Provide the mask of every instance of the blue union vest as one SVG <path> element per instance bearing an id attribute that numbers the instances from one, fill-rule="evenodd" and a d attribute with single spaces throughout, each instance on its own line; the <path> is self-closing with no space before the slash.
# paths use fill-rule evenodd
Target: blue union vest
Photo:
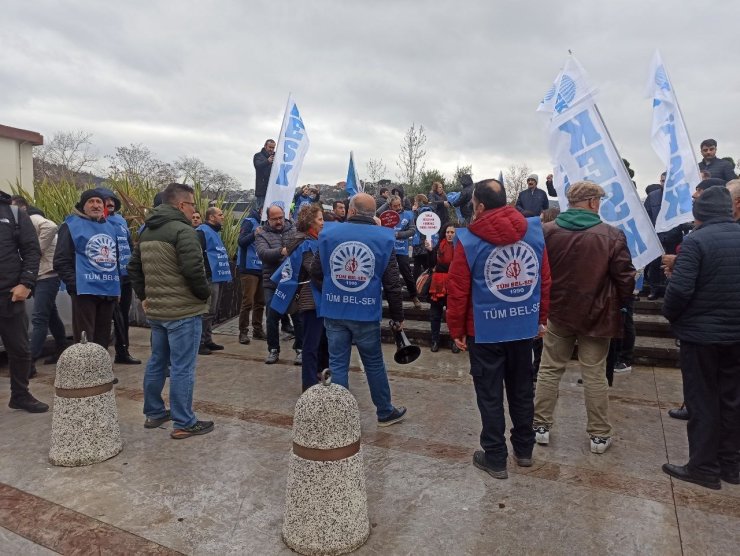
<path id="1" fill-rule="evenodd" d="M 76 294 L 104 296 L 120 296 L 120 281 L 116 239 L 117 235 L 114 225 L 108 222 L 95 222 L 72 214 L 65 221 L 69 229 L 75 248 Z"/>
<path id="2" fill-rule="evenodd" d="M 310 238 L 303 241 L 276 270 L 271 277 L 272 281 L 277 284 L 275 292 L 272 299 L 270 307 L 281 314 L 285 314 L 288 310 L 294 298 L 299 285 L 299 277 L 304 253 L 309 250 L 316 252 L 318 245 L 318 241 Z"/>
<path id="3" fill-rule="evenodd" d="M 394 244 L 394 236 L 392 230 L 379 226 L 350 223 L 339 223 L 323 229 L 319 237 L 319 251 L 324 277 L 318 313 L 320 317 L 366 322 L 379 322 L 382 318 L 382 277 L 390 259 Z"/>
<path id="4" fill-rule="evenodd" d="M 403 231 L 408 229 L 410 223 L 414 221 L 414 215 L 412 211 L 408 210 L 404 210 L 399 214 L 400 220 L 398 224 L 393 228 L 394 232 Z M 408 256 L 409 239 L 394 239 L 394 250 L 397 255 L 403 255 Z"/>
<path id="5" fill-rule="evenodd" d="M 131 256 L 130 234 L 127 222 L 120 214 L 113 214 L 107 217 L 107 221 L 113 225 L 116 231 L 116 237 L 118 252 L 118 257 L 121 277 L 128 276 L 127 266 Z"/>
<path id="6" fill-rule="evenodd" d="M 211 271 L 212 277 L 211 282 L 226 282 L 231 281 L 231 272 L 228 258 L 228 254 L 219 234 L 207 224 L 202 224 L 196 228 L 204 233 L 206 244 L 206 253 Z"/>
<path id="7" fill-rule="evenodd" d="M 254 242 L 253 242 L 245 249 L 239 246 L 238 251 L 238 255 L 237 259 L 239 268 L 249 270 L 262 270 L 262 262 L 257 254 Z M 259 226 L 259 222 L 254 218 L 249 217 L 245 219 L 252 223 L 252 230 L 255 230 Z"/>
<path id="8" fill-rule="evenodd" d="M 544 249 L 544 238 L 539 217 L 527 218 L 528 226 L 525 236 L 514 244 L 499 246 L 487 242 L 465 229 L 457 229 L 456 236 L 464 247 L 468 265 L 471 271 L 473 312 L 476 343 L 497 343 L 532 338 L 537 336 L 541 288 L 540 271 Z"/>

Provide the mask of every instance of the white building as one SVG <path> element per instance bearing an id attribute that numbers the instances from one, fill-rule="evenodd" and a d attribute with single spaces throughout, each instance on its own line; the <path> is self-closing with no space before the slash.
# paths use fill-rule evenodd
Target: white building
<path id="1" fill-rule="evenodd" d="M 6 126 L 0 124 L 0 189 L 10 194 L 10 187 L 19 184 L 27 191 L 32 194 L 34 189 L 33 182 L 33 164 L 32 147 L 43 145 L 43 136 L 37 132 Z"/>

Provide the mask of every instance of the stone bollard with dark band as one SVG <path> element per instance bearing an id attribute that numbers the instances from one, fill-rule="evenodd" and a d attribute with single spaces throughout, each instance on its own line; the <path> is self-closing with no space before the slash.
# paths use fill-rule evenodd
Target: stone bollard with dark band
<path id="1" fill-rule="evenodd" d="M 108 459 L 116 455 L 122 450 L 122 446 L 113 381 L 112 363 L 109 354 L 102 346 L 87 341 L 83 332 L 81 342 L 71 346 L 62 353 L 57 363 L 49 461 L 55 465 L 72 467 L 94 464 Z"/>
<path id="2" fill-rule="evenodd" d="M 292 550 L 304 555 L 338 555 L 353 551 L 366 542 L 370 532 L 364 471 L 360 439 L 360 425 L 359 410 L 356 400 L 346 388 L 331 383 L 329 370 L 322 372 L 322 383 L 309 388 L 296 402 L 293 428 L 293 445 L 288 472 L 286 502 L 282 538 Z"/>

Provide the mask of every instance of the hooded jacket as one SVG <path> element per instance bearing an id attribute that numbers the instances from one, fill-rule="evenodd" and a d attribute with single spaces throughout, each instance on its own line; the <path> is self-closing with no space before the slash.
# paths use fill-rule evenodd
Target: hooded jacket
<path id="1" fill-rule="evenodd" d="M 11 197 L 4 192 L 0 192 L 0 297 L 9 295 L 9 291 L 20 283 L 33 290 L 37 278 L 41 254 L 38 240 L 29 216 L 24 212 L 18 209 L 17 228 L 13 210 L 11 208 Z"/>
<path id="2" fill-rule="evenodd" d="M 464 248 L 461 242 L 457 242 L 447 278 L 447 324 L 452 339 L 458 339 L 464 336 L 475 336 L 472 300 L 472 279 Z M 468 226 L 469 231 L 485 241 L 500 246 L 512 244 L 522 239 L 527 231 L 528 223 L 524 216 L 510 205 L 499 208 L 484 211 L 481 216 Z M 539 323 L 544 325 L 548 319 L 551 280 L 547 249 L 544 249 L 540 270 L 541 292 Z"/>
<path id="3" fill-rule="evenodd" d="M 603 223 L 597 214 L 584 209 L 572 208 L 560 214 L 556 220 L 543 226 L 546 246 L 553 278 L 550 299 L 550 320 L 578 335 L 594 337 L 619 338 L 623 333 L 623 325 L 620 310 L 632 296 L 635 280 L 635 272 L 624 234 L 621 230 Z"/>
<path id="4" fill-rule="evenodd" d="M 199 315 L 207 312 L 207 301 L 210 295 L 210 288 L 206 279 L 201 246 L 191 223 L 181 211 L 170 205 L 164 204 L 155 208 L 150 216 L 146 219 L 146 225 L 132 254 L 128 269 L 132 286 L 138 298 L 147 301 L 147 317 L 155 320 L 170 321 L 179 320 Z"/>

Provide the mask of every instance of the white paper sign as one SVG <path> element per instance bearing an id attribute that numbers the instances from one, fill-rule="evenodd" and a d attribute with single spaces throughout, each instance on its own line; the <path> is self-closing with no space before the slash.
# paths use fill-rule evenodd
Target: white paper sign
<path id="1" fill-rule="evenodd" d="M 438 215 L 432 211 L 425 211 L 418 216 L 416 222 L 416 227 L 419 232 L 427 236 L 430 236 L 438 232 L 441 226 L 441 221 Z"/>

